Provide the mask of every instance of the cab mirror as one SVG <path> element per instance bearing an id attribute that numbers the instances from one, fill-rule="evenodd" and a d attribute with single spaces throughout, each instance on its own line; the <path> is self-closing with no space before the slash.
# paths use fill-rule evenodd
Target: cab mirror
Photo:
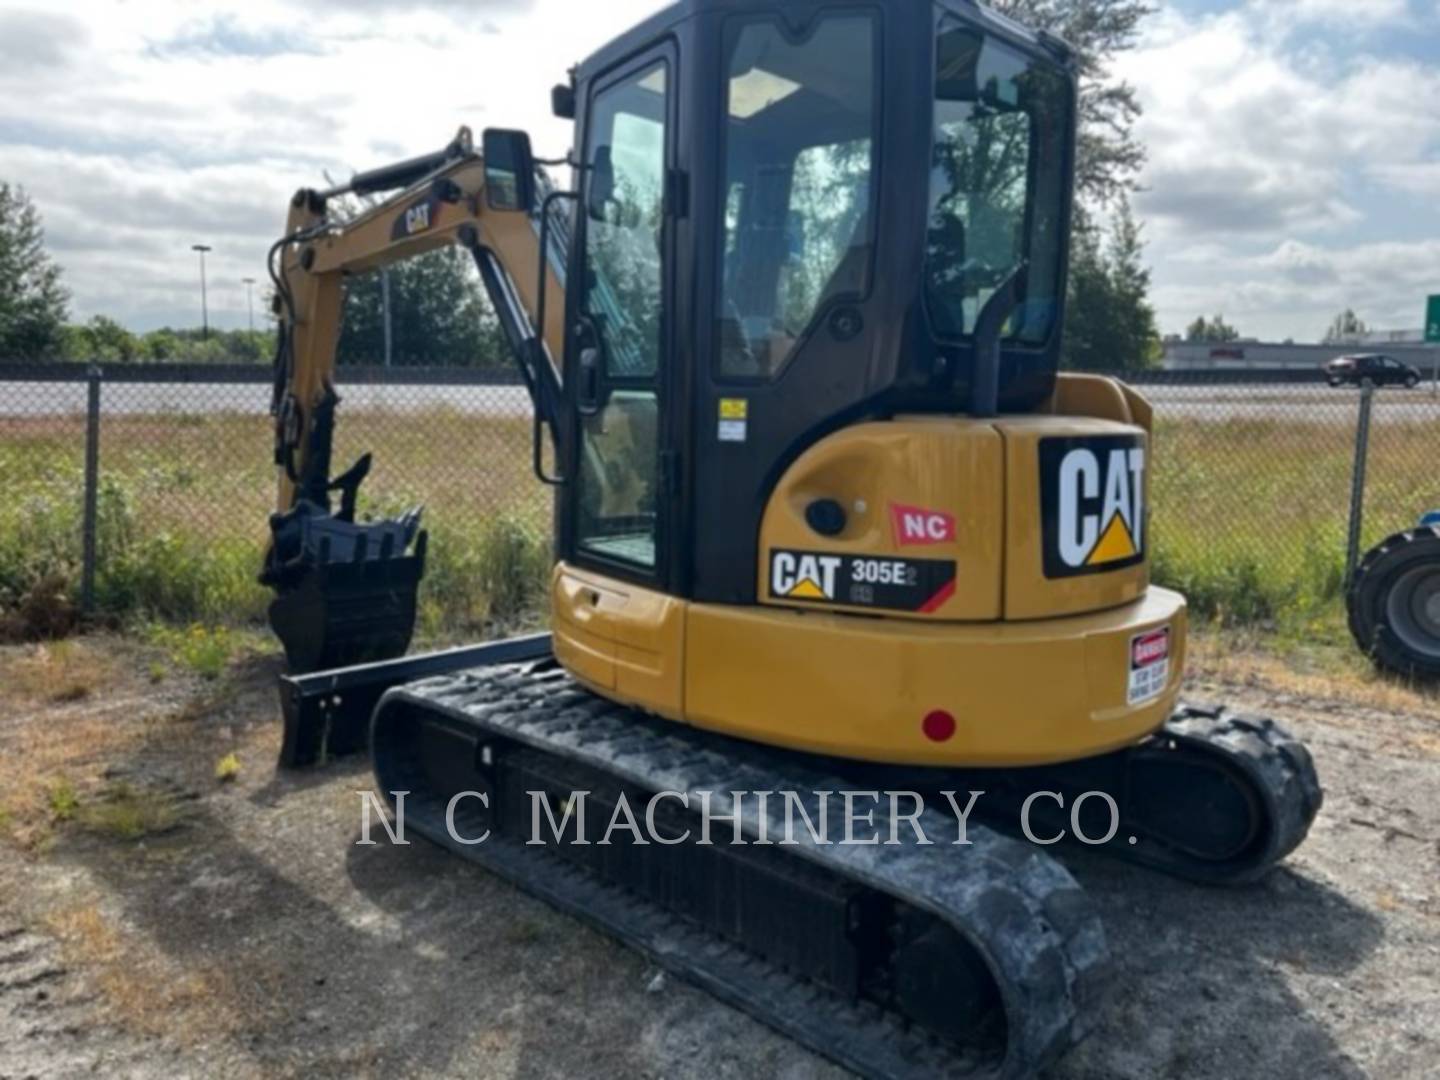
<path id="1" fill-rule="evenodd" d="M 527 212 L 533 210 L 535 199 L 535 163 L 529 135 L 523 131 L 500 129 L 486 129 L 483 135 L 483 154 L 485 173 L 487 206 L 494 211 Z"/>
<path id="2" fill-rule="evenodd" d="M 574 120 L 576 116 L 576 95 L 574 86 L 570 84 L 558 84 L 552 90 L 552 111 L 555 117 L 564 120 Z"/>

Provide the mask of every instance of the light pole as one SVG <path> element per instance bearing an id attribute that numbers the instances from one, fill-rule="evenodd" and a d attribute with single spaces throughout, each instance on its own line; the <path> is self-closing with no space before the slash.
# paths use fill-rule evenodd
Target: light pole
<path id="1" fill-rule="evenodd" d="M 249 329 L 252 334 L 254 333 L 253 302 L 253 287 L 256 283 L 256 279 L 249 277 L 245 277 L 241 282 L 247 286 L 247 300 L 249 312 Z"/>
<path id="2" fill-rule="evenodd" d="M 202 341 L 208 341 L 208 303 L 205 264 L 205 255 L 213 249 L 209 246 L 201 244 L 194 244 L 191 249 L 199 254 L 200 262 L 200 272 L 202 291 Z"/>
<path id="3" fill-rule="evenodd" d="M 391 367 L 392 357 L 393 337 L 391 317 L 391 296 L 389 267 L 382 267 L 381 271 L 382 303 L 383 346 L 383 365 L 387 368 Z"/>

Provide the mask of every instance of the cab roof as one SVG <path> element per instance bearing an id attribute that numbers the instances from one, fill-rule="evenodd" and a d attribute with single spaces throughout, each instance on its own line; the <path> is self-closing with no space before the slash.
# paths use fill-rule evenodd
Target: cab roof
<path id="1" fill-rule="evenodd" d="M 718 12 L 759 13 L 767 10 L 784 10 L 780 0 L 678 0 L 616 37 L 581 63 L 576 72 L 584 79 L 609 67 L 668 33 L 681 24 L 699 16 Z M 1048 52 L 1056 61 L 1068 63 L 1073 59 L 1073 50 L 1057 36 L 1044 31 L 1035 31 L 973 0 L 929 0 L 934 6 L 980 24 L 983 28 L 1032 51 Z M 917 0 L 903 0 L 908 4 Z"/>

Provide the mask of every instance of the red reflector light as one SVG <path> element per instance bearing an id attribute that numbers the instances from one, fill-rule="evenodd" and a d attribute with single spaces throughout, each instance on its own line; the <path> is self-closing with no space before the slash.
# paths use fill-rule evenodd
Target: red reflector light
<path id="1" fill-rule="evenodd" d="M 927 714 L 922 723 L 922 729 L 925 736 L 933 742 L 944 742 L 949 740 L 955 735 L 957 728 L 957 723 L 953 715 L 942 710 L 938 710 Z"/>

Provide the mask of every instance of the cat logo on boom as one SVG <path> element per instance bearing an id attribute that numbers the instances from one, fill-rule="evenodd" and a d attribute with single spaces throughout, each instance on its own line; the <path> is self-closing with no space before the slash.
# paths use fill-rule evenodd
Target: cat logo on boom
<path id="1" fill-rule="evenodd" d="M 1147 462 L 1145 440 L 1137 436 L 1043 440 L 1040 450 L 1044 533 L 1044 563 L 1047 578 L 1062 578 L 1126 569 L 1144 561 L 1146 538 L 1145 473 Z"/>

